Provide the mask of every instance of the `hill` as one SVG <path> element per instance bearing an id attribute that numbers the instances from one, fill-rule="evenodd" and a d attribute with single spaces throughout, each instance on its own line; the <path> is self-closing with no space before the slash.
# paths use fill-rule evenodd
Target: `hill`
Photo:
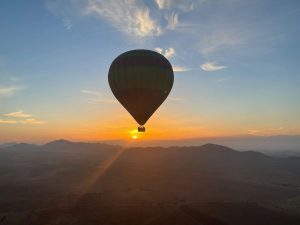
<path id="1" fill-rule="evenodd" d="M 224 146 L 213 144 L 189 147 L 174 147 L 124 148 L 120 146 L 97 143 L 76 143 L 64 140 L 58 140 L 42 145 L 18 144 L 0 148 L 0 224 L 20 224 L 21 220 L 25 224 L 96 224 L 298 224 L 300 220 L 300 158 L 295 157 L 283 158 L 271 157 L 254 151 L 240 152 Z"/>

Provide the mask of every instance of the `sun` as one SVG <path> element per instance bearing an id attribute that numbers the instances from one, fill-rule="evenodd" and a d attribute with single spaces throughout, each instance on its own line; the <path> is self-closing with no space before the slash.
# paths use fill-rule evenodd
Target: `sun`
<path id="1" fill-rule="evenodd" d="M 134 135 L 133 134 L 132 139 L 138 139 L 138 135 Z"/>
<path id="2" fill-rule="evenodd" d="M 138 130 L 134 129 L 136 130 L 131 130 L 129 133 L 132 139 L 136 139 L 135 140 L 139 138 L 139 135 Z"/>

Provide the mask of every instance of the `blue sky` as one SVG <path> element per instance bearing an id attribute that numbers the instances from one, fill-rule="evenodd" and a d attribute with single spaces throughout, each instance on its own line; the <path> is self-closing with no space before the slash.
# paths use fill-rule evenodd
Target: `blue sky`
<path id="1" fill-rule="evenodd" d="M 93 140 L 126 138 L 137 125 L 126 111 L 115 101 L 107 83 L 107 74 L 110 64 L 115 57 L 125 51 L 138 48 L 152 49 L 164 54 L 172 63 L 175 74 L 175 83 L 169 98 L 148 122 L 149 138 L 167 138 L 212 136 L 300 134 L 300 72 L 299 68 L 300 58 L 300 1 L 262 0 L 151 0 L 147 1 L 127 0 L 110 1 L 98 0 L 86 0 L 26 1 L 16 0 L 0 2 L 0 141 L 31 140 L 39 142 L 57 138 Z"/>

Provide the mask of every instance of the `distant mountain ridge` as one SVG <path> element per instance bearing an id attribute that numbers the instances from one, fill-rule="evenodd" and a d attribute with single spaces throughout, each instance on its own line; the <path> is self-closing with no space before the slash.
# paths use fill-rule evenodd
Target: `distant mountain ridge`
<path id="1" fill-rule="evenodd" d="M 277 160 L 277 158 L 271 157 L 259 152 L 253 151 L 238 151 L 228 147 L 216 144 L 209 143 L 199 146 L 188 146 L 180 147 L 176 146 L 168 147 L 131 147 L 125 148 L 121 146 L 102 143 L 95 143 L 73 142 L 61 139 L 52 141 L 43 145 L 35 145 L 23 143 L 13 145 L 2 148 L 2 152 L 7 152 L 7 150 L 15 153 L 18 152 L 23 155 L 29 152 L 32 154 L 36 153 L 41 154 L 41 152 L 48 153 L 45 155 L 58 154 L 61 152 L 72 157 L 76 155 L 80 156 L 89 157 L 89 154 L 97 155 L 98 154 L 103 154 L 109 157 L 109 155 L 113 154 L 117 151 L 121 150 L 123 151 L 122 155 L 119 159 L 121 160 L 130 157 L 138 162 L 142 158 L 154 163 L 159 162 L 166 157 L 171 161 L 177 163 L 178 165 L 188 161 L 190 163 L 197 161 L 201 162 L 202 161 L 209 160 L 217 161 L 221 165 L 228 163 L 228 164 L 236 162 L 244 162 L 240 164 L 244 166 L 262 161 L 264 162 L 270 159 Z M 29 157 L 28 153 L 26 157 Z"/>
<path id="2" fill-rule="evenodd" d="M 62 148 L 68 146 L 105 146 L 110 147 L 108 146 L 115 147 L 116 145 L 109 144 L 103 143 L 97 143 L 79 142 L 74 142 L 64 139 L 59 139 L 57 140 L 51 141 L 45 144 L 41 145 L 32 144 L 26 143 L 9 143 L 0 145 L 0 148 L 16 148 L 20 149 L 22 148 L 27 149 L 31 147 L 36 148 Z"/>
<path id="3" fill-rule="evenodd" d="M 74 142 L 63 139 L 58 139 L 60 140 L 55 140 L 47 143 L 43 145 L 39 145 L 24 143 L 15 143 L 9 144 L 2 146 L 2 148 L 17 149 L 22 149 L 35 148 L 39 149 L 52 148 L 78 147 L 105 147 L 122 148 L 121 146 L 104 143 L 102 143 Z M 197 146 L 184 146 L 158 147 L 128 147 L 125 149 L 132 150 L 149 150 L 147 151 L 154 150 L 186 150 L 197 151 L 202 150 L 200 151 L 205 152 L 209 151 L 211 153 L 216 152 L 217 154 L 228 153 L 235 153 L 240 152 L 228 147 L 222 145 L 210 143 L 208 143 L 203 145 Z M 255 154 L 257 154 L 264 155 L 261 153 L 257 153 L 259 152 L 251 151 Z M 247 153 L 252 152 L 250 151 L 246 151 Z"/>
<path id="4" fill-rule="evenodd" d="M 260 157 L 267 157 L 266 155 L 260 152 L 254 151 L 238 151 L 226 146 L 210 143 L 198 146 L 182 146 L 160 147 L 128 147 L 127 150 L 143 150 L 141 149 L 148 150 L 183 150 L 200 151 L 201 149 L 202 154 L 206 153 L 213 154 L 242 154 L 250 156 L 250 155 Z M 39 145 L 23 143 L 12 143 L 1 147 L 4 149 L 17 149 L 22 150 L 31 149 L 62 149 L 68 147 L 73 147 L 77 149 L 81 147 L 90 148 L 103 148 L 101 147 L 108 148 L 122 148 L 122 146 L 103 143 L 74 142 L 67 140 L 63 139 L 59 139 L 47 143 L 43 145 Z"/>
<path id="5" fill-rule="evenodd" d="M 166 147 L 171 146 L 199 146 L 208 143 L 213 143 L 230 147 L 234 149 L 245 151 L 249 150 L 254 151 L 258 151 L 269 155 L 280 156 L 300 156 L 300 135 L 288 135 L 266 136 L 259 136 L 248 135 L 244 136 L 218 137 L 188 138 L 190 139 L 164 140 L 155 140 L 139 142 L 133 142 L 132 146 L 162 146 Z M 113 140 L 115 141 L 108 141 L 105 143 L 110 143 L 122 145 L 124 141 Z"/>
<path id="6" fill-rule="evenodd" d="M 129 143 L 129 144 L 124 141 L 120 140 L 115 140 L 94 142 L 90 142 L 91 144 L 95 143 L 112 145 L 136 147 L 151 147 L 160 146 L 164 147 L 179 146 L 201 146 L 207 143 L 212 143 L 225 146 L 241 151 L 257 151 L 268 155 L 275 156 L 285 157 L 292 156 L 296 156 L 300 157 L 300 135 L 291 135 L 265 136 L 253 136 L 247 135 L 249 136 L 223 137 L 199 138 L 186 139 L 168 140 L 136 140 Z M 85 143 L 83 142 L 73 142 L 63 139 L 51 141 L 45 145 L 53 145 L 68 144 L 79 143 Z M 0 144 L 0 148 L 11 146 L 18 143 L 6 143 Z"/>

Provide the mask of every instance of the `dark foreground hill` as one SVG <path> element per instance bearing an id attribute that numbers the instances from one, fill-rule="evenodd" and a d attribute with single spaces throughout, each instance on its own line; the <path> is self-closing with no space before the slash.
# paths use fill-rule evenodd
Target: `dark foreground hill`
<path id="1" fill-rule="evenodd" d="M 257 152 L 239 152 L 223 146 L 211 144 L 195 147 L 145 148 L 125 148 L 103 144 L 74 143 L 62 140 L 52 142 L 42 146 L 23 144 L 9 146 L 0 149 L 0 224 L 38 224 L 42 225 L 59 224 L 65 225 L 74 224 L 128 224 L 132 225 L 139 224 L 185 225 L 194 224 L 210 225 L 217 224 L 300 224 L 300 158 L 280 158 L 270 157 Z"/>

